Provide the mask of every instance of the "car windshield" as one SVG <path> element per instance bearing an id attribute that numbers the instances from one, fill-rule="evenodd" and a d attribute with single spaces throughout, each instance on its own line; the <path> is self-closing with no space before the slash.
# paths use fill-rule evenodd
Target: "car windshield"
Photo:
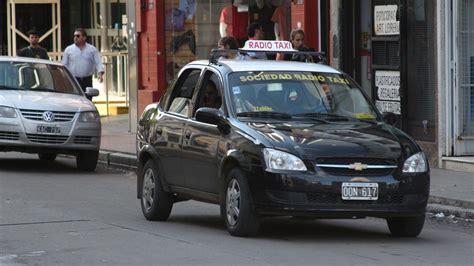
<path id="1" fill-rule="evenodd" d="M 0 62 L 0 90 L 21 90 L 42 91 L 62 93 L 82 95 L 81 90 L 64 67 L 56 65 L 41 63 L 19 62 Z"/>
<path id="2" fill-rule="evenodd" d="M 350 118 L 377 121 L 377 113 L 356 84 L 346 75 L 334 73 L 304 72 L 259 72 L 236 72 L 229 75 L 229 82 L 232 102 L 231 107 L 238 117 L 248 117 L 253 115 L 257 117 L 272 117 L 271 114 L 279 114 L 274 118 L 279 118 L 286 114 L 291 117 L 311 117 L 318 119 Z M 261 114 L 268 111 L 268 115 Z"/>

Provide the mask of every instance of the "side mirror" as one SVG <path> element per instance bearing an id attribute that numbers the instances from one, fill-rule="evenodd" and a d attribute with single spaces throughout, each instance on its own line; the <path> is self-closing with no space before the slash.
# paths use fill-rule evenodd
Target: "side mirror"
<path id="1" fill-rule="evenodd" d="M 217 125 L 218 129 L 225 134 L 229 133 L 229 128 L 230 128 L 226 121 L 226 119 L 224 115 L 220 109 L 204 107 L 197 109 L 195 117 L 196 121 L 197 121 L 210 124 Z"/>
<path id="2" fill-rule="evenodd" d="M 87 87 L 86 89 L 86 93 L 85 91 L 86 96 L 87 96 L 91 98 L 99 95 L 99 90 L 91 87 Z"/>
<path id="3" fill-rule="evenodd" d="M 383 115 L 384 121 L 388 124 L 393 126 L 394 125 L 398 122 L 398 120 L 397 115 L 391 112 L 384 112 Z"/>

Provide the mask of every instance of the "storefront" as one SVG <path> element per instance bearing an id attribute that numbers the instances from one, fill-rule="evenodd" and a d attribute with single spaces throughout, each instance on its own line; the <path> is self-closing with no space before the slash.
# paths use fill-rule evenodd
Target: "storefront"
<path id="1" fill-rule="evenodd" d="M 174 79 L 182 66 L 194 60 L 201 59 L 207 59 L 211 50 L 217 48 L 217 44 L 220 38 L 230 35 L 236 37 L 242 46 L 247 37 L 247 27 L 256 21 L 261 24 L 265 34 L 264 39 L 271 40 L 279 39 L 288 41 L 291 29 L 300 28 L 306 32 L 306 45 L 320 51 L 325 44 L 324 35 L 325 28 L 321 29 L 321 17 L 326 17 L 319 12 L 321 5 L 325 6 L 325 1 L 283 0 L 170 0 L 161 1 L 153 0 L 143 1 L 137 1 L 141 8 L 137 10 L 138 51 L 140 60 L 139 67 L 139 112 L 149 103 L 158 101 L 168 83 Z"/>

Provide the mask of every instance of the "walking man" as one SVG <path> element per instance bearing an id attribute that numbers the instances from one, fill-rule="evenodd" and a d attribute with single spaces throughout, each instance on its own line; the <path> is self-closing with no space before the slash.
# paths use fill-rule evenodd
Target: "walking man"
<path id="1" fill-rule="evenodd" d="M 39 33 L 35 30 L 31 30 L 27 32 L 27 34 L 29 38 L 30 46 L 23 48 L 17 52 L 17 56 L 44 59 L 48 60 L 49 58 L 46 49 L 43 48 L 39 46 Z"/>
<path id="2" fill-rule="evenodd" d="M 92 76 L 96 70 L 98 77 L 98 81 L 103 82 L 104 67 L 101 61 L 101 56 L 96 47 L 86 42 L 87 38 L 87 34 L 85 30 L 81 28 L 77 28 L 74 32 L 74 44 L 68 46 L 64 51 L 62 62 L 71 72 L 75 77 L 85 93 L 87 87 L 92 87 Z"/>

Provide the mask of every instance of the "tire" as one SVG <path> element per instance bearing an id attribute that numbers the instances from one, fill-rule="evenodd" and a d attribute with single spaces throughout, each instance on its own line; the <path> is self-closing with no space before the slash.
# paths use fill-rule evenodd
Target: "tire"
<path id="1" fill-rule="evenodd" d="M 76 157 L 76 161 L 77 167 L 79 170 L 91 172 L 95 171 L 98 161 L 99 151 L 81 151 Z"/>
<path id="2" fill-rule="evenodd" d="M 39 153 L 38 156 L 40 160 L 45 161 L 54 161 L 56 159 L 57 155 L 58 154 L 52 153 Z"/>
<path id="3" fill-rule="evenodd" d="M 228 232 L 233 236 L 245 237 L 246 236 L 253 236 L 258 233 L 259 223 L 257 215 L 254 208 L 249 187 L 248 182 L 243 173 L 240 169 L 234 168 L 229 173 L 225 185 L 223 200 L 221 202 L 221 216 L 223 216 Z"/>
<path id="4" fill-rule="evenodd" d="M 154 162 L 150 158 L 146 163 L 141 173 L 141 177 L 142 182 L 141 189 L 141 208 L 144 216 L 147 220 L 158 221 L 166 221 L 169 217 L 172 209 L 173 203 L 173 199 L 172 195 L 168 193 L 163 190 L 158 170 Z"/>
<path id="5" fill-rule="evenodd" d="M 392 235 L 398 237 L 417 237 L 421 232 L 423 228 L 425 219 L 425 214 L 415 217 L 390 218 L 387 219 L 387 224 Z"/>

